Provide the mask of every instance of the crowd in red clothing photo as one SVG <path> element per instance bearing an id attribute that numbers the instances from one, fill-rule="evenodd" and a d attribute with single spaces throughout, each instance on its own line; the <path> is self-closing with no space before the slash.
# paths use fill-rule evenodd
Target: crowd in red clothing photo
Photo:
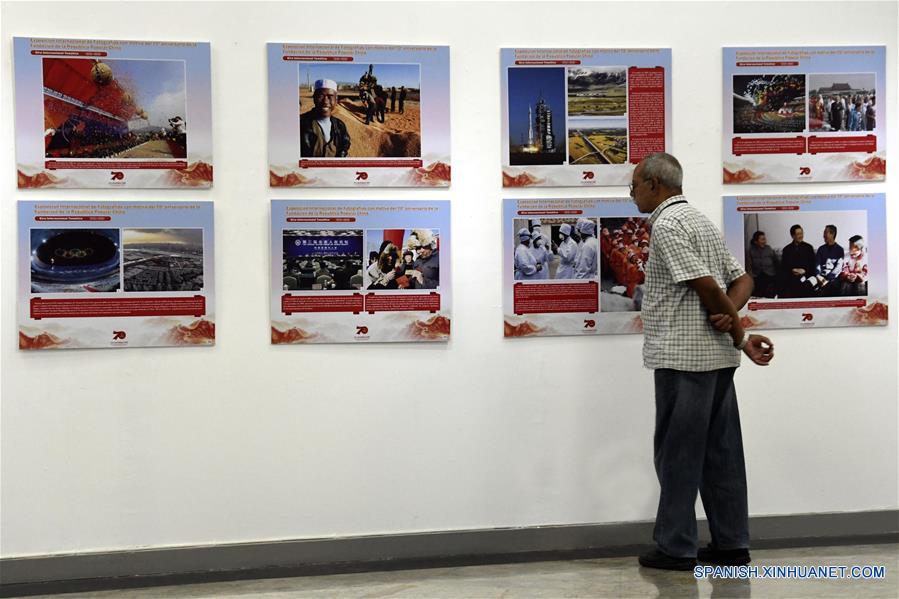
<path id="1" fill-rule="evenodd" d="M 619 294 L 634 299 L 638 296 L 637 288 L 644 283 L 646 265 L 649 258 L 650 227 L 645 218 L 631 217 L 627 218 L 605 218 L 601 219 L 600 244 L 603 291 Z"/>

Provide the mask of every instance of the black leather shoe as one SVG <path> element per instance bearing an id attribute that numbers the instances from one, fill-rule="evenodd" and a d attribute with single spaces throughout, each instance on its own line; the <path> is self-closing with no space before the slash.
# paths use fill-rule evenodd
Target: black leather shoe
<path id="1" fill-rule="evenodd" d="M 640 565 L 645 567 L 665 570 L 688 571 L 693 570 L 697 563 L 696 559 L 692 558 L 683 558 L 673 557 L 666 554 L 657 549 L 655 549 L 647 553 L 640 555 L 638 559 Z"/>
<path id="2" fill-rule="evenodd" d="M 698 550 L 697 561 L 710 564 L 736 566 L 749 564 L 751 560 L 749 550 L 744 548 L 729 550 L 720 550 L 710 544 L 706 547 Z"/>

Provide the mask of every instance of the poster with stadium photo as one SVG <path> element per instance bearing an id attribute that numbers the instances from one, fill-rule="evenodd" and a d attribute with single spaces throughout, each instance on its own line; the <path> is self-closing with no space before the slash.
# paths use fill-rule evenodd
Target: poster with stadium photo
<path id="1" fill-rule="evenodd" d="M 753 293 L 741 315 L 745 327 L 763 329 L 839 327 L 882 325 L 888 324 L 888 277 L 885 202 L 885 194 L 836 194 L 832 195 L 728 196 L 724 198 L 725 215 L 724 228 L 726 242 L 731 253 L 742 261 L 754 284 Z"/>
<path id="2" fill-rule="evenodd" d="M 294 344 L 390 342 L 444 342 L 449 340 L 451 326 L 450 201 L 379 201 L 271 200 L 271 344 Z"/>
<path id="3" fill-rule="evenodd" d="M 18 201 L 18 327 L 20 350 L 214 345 L 215 340 L 213 234 L 213 202 L 126 202 Z"/>
<path id="4" fill-rule="evenodd" d="M 629 198 L 572 198 L 568 199 L 505 199 L 503 205 L 503 283 L 504 337 L 518 337 L 642 333 L 641 310 L 651 229 L 645 217 L 641 216 Z"/>
<path id="5" fill-rule="evenodd" d="M 507 48 L 501 50 L 501 89 L 503 154 L 502 171 L 504 187 L 544 186 L 608 186 L 629 184 L 634 166 L 651 152 L 666 151 L 671 148 L 671 49 L 599 49 Z"/>
<path id="6" fill-rule="evenodd" d="M 450 185 L 449 66 L 449 48 L 445 46 L 391 46 L 287 43 L 268 43 L 269 119 L 269 174 L 271 187 L 437 187 Z"/>
<path id="7" fill-rule="evenodd" d="M 723 183 L 746 183 L 856 181 L 883 181 L 886 175 L 886 111 L 883 105 L 885 88 L 885 46 L 838 46 L 834 47 L 752 47 L 723 49 L 724 78 Z"/>
<path id="8" fill-rule="evenodd" d="M 202 42 L 180 42 L 23 38 L 14 38 L 16 156 L 19 188 L 207 188 L 212 186 L 212 147 L 210 45 Z"/>

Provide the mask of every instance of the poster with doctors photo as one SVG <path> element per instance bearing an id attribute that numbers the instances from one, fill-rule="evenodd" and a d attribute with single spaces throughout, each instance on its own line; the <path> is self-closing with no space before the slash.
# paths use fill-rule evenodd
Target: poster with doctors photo
<path id="1" fill-rule="evenodd" d="M 379 201 L 271 200 L 271 343 L 278 344 L 396 342 L 445 342 L 449 340 L 451 326 L 450 201 Z"/>
<path id="2" fill-rule="evenodd" d="M 450 82 L 448 46 L 392 46 L 340 44 L 268 43 L 269 178 L 271 187 L 444 187 L 450 184 Z"/>
<path id="3" fill-rule="evenodd" d="M 500 55 L 502 126 L 502 174 L 504 187 L 546 186 L 623 186 L 629 184 L 634 166 L 647 154 L 671 149 L 671 50 L 658 48 L 596 49 L 592 48 L 503 48 Z"/>
<path id="4" fill-rule="evenodd" d="M 210 188 L 213 180 L 210 45 L 203 42 L 25 38 L 14 37 L 16 158 L 19 188 Z"/>
<path id="5" fill-rule="evenodd" d="M 883 181 L 886 175 L 886 92 L 888 85 L 885 74 L 886 47 L 882 46 L 821 46 L 817 47 L 731 47 L 723 49 L 723 183 L 744 183 L 856 181 Z"/>
<path id="6" fill-rule="evenodd" d="M 505 337 L 642 333 L 641 307 L 651 232 L 646 215 L 641 215 L 629 198 L 580 198 L 576 199 L 505 199 L 503 205 L 503 296 Z"/>
<path id="7" fill-rule="evenodd" d="M 724 197 L 726 242 L 730 252 L 741 260 L 754 282 L 754 293 L 740 314 L 746 329 L 806 328 L 886 325 L 888 321 L 888 280 L 885 202 L 885 194 L 840 194 L 836 195 L 728 196 Z"/>
<path id="8" fill-rule="evenodd" d="M 18 326 L 19 348 L 25 350 L 178 346 L 207 346 L 215 343 L 213 202 L 125 202 L 19 201 L 18 206 Z"/>

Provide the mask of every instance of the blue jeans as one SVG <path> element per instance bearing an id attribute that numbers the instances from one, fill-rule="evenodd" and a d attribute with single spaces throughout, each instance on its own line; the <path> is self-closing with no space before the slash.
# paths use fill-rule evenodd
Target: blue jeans
<path id="1" fill-rule="evenodd" d="M 747 487 L 741 429 L 733 379 L 735 367 L 706 372 L 690 372 L 667 369 L 655 370 L 656 427 L 654 438 L 654 462 L 661 490 L 653 538 L 661 551 L 673 557 L 696 557 L 698 548 L 698 536 L 694 505 L 699 492 L 707 516 L 713 544 L 720 549 L 749 548 Z"/>

